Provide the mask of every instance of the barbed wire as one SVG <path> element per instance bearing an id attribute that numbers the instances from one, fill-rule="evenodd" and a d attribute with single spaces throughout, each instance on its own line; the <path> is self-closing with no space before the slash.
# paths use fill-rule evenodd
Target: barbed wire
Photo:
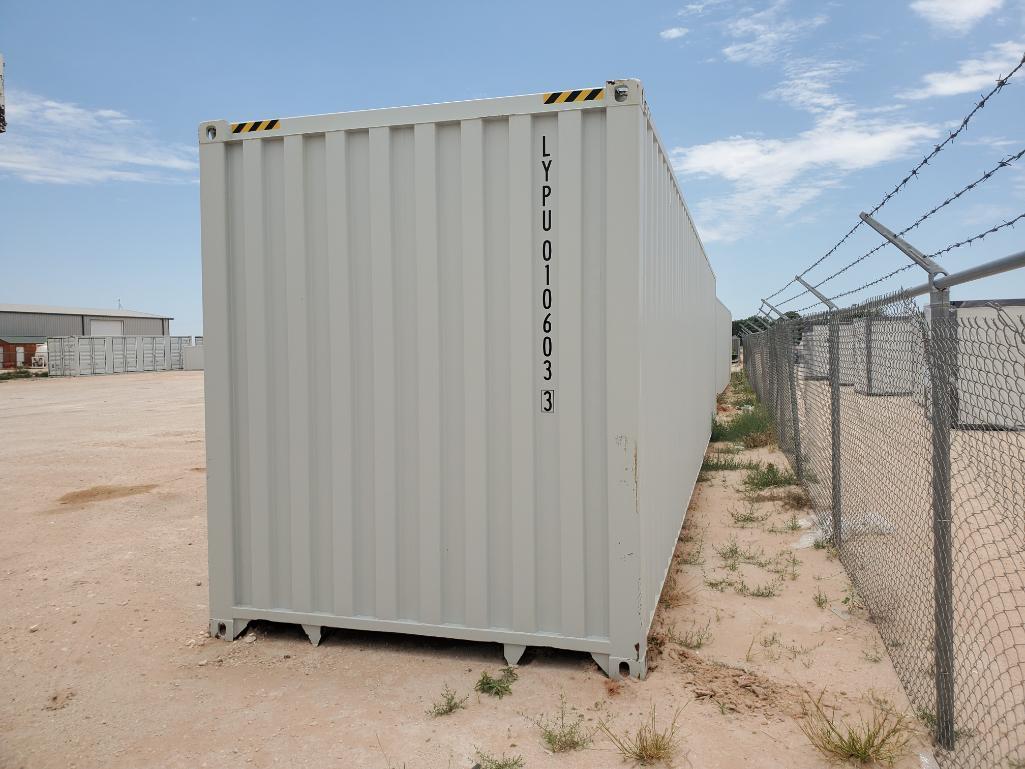
<path id="1" fill-rule="evenodd" d="M 923 168 L 960 134 L 966 129 L 974 116 L 985 107 L 989 100 L 1003 89 L 1015 74 L 1025 66 L 1025 52 L 1017 64 L 1007 75 L 998 78 L 994 87 L 980 99 L 947 137 L 933 148 L 916 166 L 869 211 L 870 216 L 876 213 L 908 184 L 913 178 L 917 178 L 919 171 Z M 836 244 L 798 275 L 802 278 L 828 258 L 862 226 L 863 220 L 859 219 Z M 773 299 L 798 281 L 794 277 L 781 288 L 764 298 Z M 807 291 L 796 296 L 803 296 Z"/>
<path id="2" fill-rule="evenodd" d="M 987 181 L 1002 169 L 1008 167 L 1025 156 L 1025 148 L 1002 159 L 993 167 L 949 197 L 923 214 L 910 225 L 897 233 L 898 237 L 903 236 L 920 225 L 936 213 Z M 816 289 L 862 262 L 888 245 L 888 241 L 884 241 L 814 285 Z M 780 307 L 811 292 L 806 290 L 777 303 Z"/>
<path id="3" fill-rule="evenodd" d="M 980 241 L 990 235 L 1009 227 L 1013 227 L 1017 223 L 1025 218 L 1025 212 L 964 240 L 953 243 L 929 255 L 929 258 L 934 258 L 958 248 Z M 830 297 L 830 301 L 834 301 L 862 291 L 885 281 L 900 273 L 917 266 L 916 262 L 910 262 L 878 278 L 857 287 Z M 821 302 L 818 301 L 797 311 L 798 313 L 802 313 L 817 306 Z"/>

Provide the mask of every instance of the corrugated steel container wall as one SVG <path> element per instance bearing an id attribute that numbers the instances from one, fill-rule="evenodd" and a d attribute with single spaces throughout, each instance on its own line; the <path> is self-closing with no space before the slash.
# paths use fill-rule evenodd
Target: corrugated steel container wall
<path id="1" fill-rule="evenodd" d="M 870 395 L 910 395 L 920 386 L 925 364 L 924 359 L 923 330 L 918 320 L 908 317 L 869 317 L 854 319 L 856 351 L 854 386 L 857 392 Z"/>
<path id="2" fill-rule="evenodd" d="M 223 121 L 200 126 L 203 229 L 211 624 L 213 633 L 232 637 L 256 617 L 319 626 L 385 630 L 501 642 L 512 659 L 523 644 L 589 650 L 608 669 L 643 673 L 647 631 L 707 441 L 715 393 L 715 281 L 650 120 L 637 81 L 616 81 L 628 94 L 620 104 L 611 84 L 587 101 L 546 105 L 543 95 L 284 120 L 275 129 L 236 133 Z M 543 413 L 546 389 L 554 390 L 554 411 Z"/>
<path id="3" fill-rule="evenodd" d="M 957 332 L 957 372 L 956 403 L 957 425 L 966 428 L 976 427 L 1019 430 L 1025 428 L 1025 327 L 1025 300 L 954 301 Z"/>
<path id="4" fill-rule="evenodd" d="M 802 341 L 802 372 L 804 377 L 808 379 L 829 379 L 829 347 L 828 340 L 829 332 L 828 325 L 824 323 L 806 325 L 803 330 Z"/>
<path id="5" fill-rule="evenodd" d="M 715 336 L 716 352 L 715 385 L 716 393 L 721 393 L 730 382 L 730 368 L 734 356 L 734 352 L 740 340 L 732 336 L 732 316 L 729 310 L 721 301 L 717 300 Z"/>

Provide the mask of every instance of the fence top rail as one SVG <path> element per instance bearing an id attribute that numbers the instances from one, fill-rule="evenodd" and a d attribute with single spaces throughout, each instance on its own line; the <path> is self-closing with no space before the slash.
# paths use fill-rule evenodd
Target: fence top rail
<path id="1" fill-rule="evenodd" d="M 1007 256 L 980 264 L 955 273 L 936 276 L 933 280 L 907 289 L 902 289 L 889 294 L 834 310 L 828 310 L 794 319 L 804 323 L 813 323 L 817 320 L 826 323 L 831 312 L 847 313 L 872 310 L 883 306 L 929 293 L 933 289 L 945 290 L 958 285 L 1025 267 L 1025 251 L 1020 251 Z"/>

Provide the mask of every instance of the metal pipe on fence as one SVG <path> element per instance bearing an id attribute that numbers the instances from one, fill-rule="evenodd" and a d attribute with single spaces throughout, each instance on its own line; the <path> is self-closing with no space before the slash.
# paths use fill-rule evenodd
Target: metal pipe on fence
<path id="1" fill-rule="evenodd" d="M 790 332 L 788 328 L 783 340 L 786 354 L 786 363 L 789 381 L 791 418 L 794 441 L 795 470 L 798 480 L 803 482 L 804 478 L 797 399 L 796 370 L 796 364 L 793 347 L 793 336 Z"/>
<path id="2" fill-rule="evenodd" d="M 930 296 L 930 340 L 928 356 L 932 394 L 932 501 L 934 600 L 934 658 L 936 697 L 936 741 L 943 749 L 953 749 L 955 741 L 954 712 L 954 675 L 951 504 L 951 440 L 953 372 L 956 361 L 956 332 L 948 289 L 933 289 Z"/>
<path id="3" fill-rule="evenodd" d="M 828 359 L 830 395 L 831 439 L 831 493 L 833 536 L 833 544 L 839 550 L 842 545 L 841 518 L 841 469 L 840 402 L 839 341 L 839 315 L 835 312 L 829 312 Z"/>

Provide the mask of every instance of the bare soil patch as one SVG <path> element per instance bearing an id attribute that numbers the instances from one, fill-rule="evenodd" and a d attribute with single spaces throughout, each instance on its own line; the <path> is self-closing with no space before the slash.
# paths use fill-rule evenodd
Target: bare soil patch
<path id="1" fill-rule="evenodd" d="M 121 498 L 146 493 L 156 488 L 158 484 L 140 484 L 138 485 L 101 485 L 66 493 L 59 498 L 58 502 L 63 505 L 79 505 Z"/>

